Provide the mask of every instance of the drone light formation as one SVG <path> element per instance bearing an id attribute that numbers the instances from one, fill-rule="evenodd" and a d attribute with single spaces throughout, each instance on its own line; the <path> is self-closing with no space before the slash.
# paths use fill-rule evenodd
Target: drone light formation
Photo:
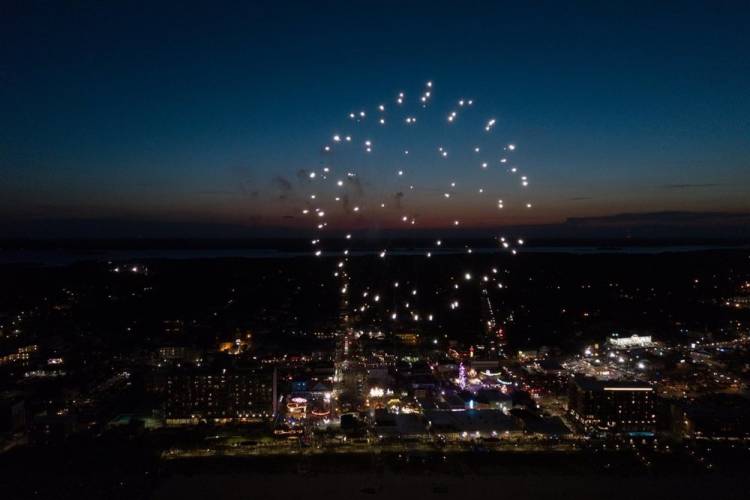
<path id="1" fill-rule="evenodd" d="M 311 170 L 307 175 L 314 192 L 309 193 L 308 206 L 300 211 L 303 216 L 315 215 L 315 230 L 321 232 L 327 230 L 329 216 L 342 210 L 346 216 L 360 218 L 360 214 L 376 208 L 385 209 L 390 206 L 399 212 L 398 219 L 405 228 L 413 228 L 419 225 L 419 214 L 412 206 L 410 214 L 406 207 L 407 192 L 419 192 L 421 196 L 428 196 L 436 190 L 433 186 L 410 183 L 391 195 L 381 194 L 384 198 L 372 204 L 351 204 L 352 195 L 336 195 L 328 199 L 326 195 L 328 182 L 336 190 L 347 192 L 357 186 L 350 186 L 341 177 L 333 178 L 334 165 L 340 163 L 336 156 L 358 140 L 361 145 L 360 154 L 370 156 L 376 154 L 375 141 L 368 134 L 367 123 L 369 114 L 366 107 L 349 113 L 346 133 L 337 132 L 330 135 L 330 141 L 321 146 L 325 161 L 322 174 Z M 408 128 L 425 126 L 418 115 L 432 105 L 435 94 L 433 81 L 427 81 L 418 96 L 416 106 L 410 106 L 405 91 L 396 92 L 395 105 L 387 114 L 386 104 L 380 103 L 373 106 L 374 122 L 379 127 L 403 127 Z M 491 165 L 499 165 L 499 171 L 514 176 L 519 170 L 517 165 L 506 167 L 517 148 L 515 143 L 505 143 L 497 147 L 502 154 L 495 157 L 494 164 L 491 157 L 492 145 L 486 136 L 495 132 L 498 121 L 495 117 L 485 120 L 483 125 L 474 127 L 479 139 L 465 152 L 479 158 L 480 171 L 486 175 L 497 169 Z M 488 185 L 496 185 L 489 178 L 486 184 L 477 186 L 468 181 L 450 181 L 449 189 L 442 191 L 436 201 L 447 205 L 446 209 L 438 212 L 448 214 L 460 209 L 453 201 L 455 197 L 470 196 L 472 201 L 487 200 L 483 195 Z M 445 127 L 452 131 L 458 121 L 470 126 L 472 115 L 469 111 L 474 107 L 474 100 L 462 97 L 452 102 L 453 106 L 443 114 Z M 409 309 L 407 317 L 416 322 L 425 317 L 431 322 L 435 316 L 435 311 L 416 311 L 410 302 L 396 303 L 387 312 L 393 322 L 399 318 L 398 308 Z M 339 257 L 334 275 L 343 281 L 339 289 L 342 294 L 348 293 L 350 276 L 345 270 L 350 255 L 349 248 L 335 252 Z M 355 310 L 363 312 L 372 305 L 383 302 L 381 294 L 370 285 L 364 284 L 361 304 L 352 304 Z M 473 280 L 474 274 L 468 270 L 461 275 L 466 284 L 477 283 L 481 286 L 492 283 L 502 290 L 503 284 L 496 280 L 497 269 L 492 267 L 491 272 L 480 273 L 481 279 Z M 393 178 L 386 179 L 388 184 L 399 185 L 409 172 L 416 172 L 421 167 L 416 164 L 407 168 L 389 169 L 383 167 L 377 176 L 389 176 L 384 173 L 390 171 Z M 518 237 L 513 244 L 504 236 L 498 236 L 497 249 L 515 255 L 518 248 L 526 242 Z M 450 155 L 447 145 L 438 143 L 434 146 L 439 160 L 448 159 Z M 322 238 L 317 238 L 312 241 L 314 257 L 323 257 Z M 528 188 L 530 183 L 528 174 L 517 177 L 516 184 L 520 189 Z M 506 205 L 502 197 L 489 204 L 488 210 L 504 209 Z M 399 144 L 397 150 L 404 159 L 408 159 L 413 148 Z M 446 223 L 455 228 L 461 227 L 461 218 L 448 215 Z M 454 299 L 447 304 L 447 312 L 459 309 L 459 301 Z M 388 260 L 389 248 L 384 248 L 376 253 L 381 260 Z M 356 180 L 357 171 L 347 169 L 345 179 Z M 456 166 L 455 178 L 461 180 L 466 170 Z M 415 286 L 409 293 L 415 299 L 420 292 Z M 532 209 L 532 201 L 527 201 L 521 206 L 526 210 Z M 385 197 L 398 199 L 395 205 L 387 204 Z M 443 239 L 437 239 L 434 244 L 435 249 L 442 247 Z M 434 257 L 433 251 L 427 251 L 423 256 L 429 260 Z M 386 150 L 391 145 L 379 144 L 378 150 Z M 351 233 L 347 233 L 344 240 L 351 241 L 353 237 Z M 472 254 L 472 248 L 465 246 L 467 255 Z M 453 290 L 459 290 L 459 283 L 454 283 Z M 400 285 L 397 280 L 393 286 L 396 290 Z M 400 132 L 399 137 L 407 137 Z"/>

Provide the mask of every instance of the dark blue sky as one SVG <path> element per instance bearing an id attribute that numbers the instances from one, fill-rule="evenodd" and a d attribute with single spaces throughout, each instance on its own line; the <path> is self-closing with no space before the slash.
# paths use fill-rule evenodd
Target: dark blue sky
<path id="1" fill-rule="evenodd" d="M 300 170 L 313 171 L 331 160 L 319 152 L 334 132 L 349 132 L 348 112 L 366 108 L 372 117 L 379 102 L 391 103 L 398 90 L 415 100 L 428 79 L 435 84 L 434 104 L 420 120 L 420 130 L 411 138 L 394 126 L 387 131 L 357 131 L 378 137 L 372 156 L 341 155 L 335 160 L 339 168 L 357 167 L 363 181 L 358 203 L 369 207 L 403 189 L 393 172 L 404 167 L 417 188 L 408 209 L 436 226 L 456 215 L 474 224 L 552 223 L 570 218 L 659 211 L 750 212 L 750 5 L 746 2 L 319 2 L 175 3 L 167 7 L 135 2 L 3 2 L 0 20 L 0 220 L 21 229 L 42 220 L 87 219 L 278 226 L 296 225 L 310 186 L 298 179 Z M 517 143 L 514 161 L 532 180 L 528 196 L 508 187 L 501 171 L 482 179 L 469 150 L 481 139 L 488 148 Z M 468 190 L 484 184 L 518 202 L 500 216 L 469 195 L 448 208 L 436 194 L 455 178 Z M 474 98 L 476 105 L 454 132 L 441 119 L 461 96 Z M 465 153 L 443 161 L 429 153 L 440 144 Z M 480 134 L 487 117 L 498 118 L 492 139 Z M 373 224 L 373 218 L 352 220 L 342 211 L 338 224 Z M 407 164 L 399 154 L 407 146 L 419 153 Z M 535 202 L 533 212 L 516 209 L 527 197 Z M 378 225 L 388 226 L 394 215 L 377 215 Z M 389 113 L 389 126 L 402 118 Z"/>

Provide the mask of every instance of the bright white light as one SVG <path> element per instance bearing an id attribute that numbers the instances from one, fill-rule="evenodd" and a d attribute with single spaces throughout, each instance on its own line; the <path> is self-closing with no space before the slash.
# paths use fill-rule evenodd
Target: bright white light
<path id="1" fill-rule="evenodd" d="M 369 392 L 369 396 L 375 398 L 383 397 L 385 393 L 384 389 L 377 387 L 372 387 Z"/>

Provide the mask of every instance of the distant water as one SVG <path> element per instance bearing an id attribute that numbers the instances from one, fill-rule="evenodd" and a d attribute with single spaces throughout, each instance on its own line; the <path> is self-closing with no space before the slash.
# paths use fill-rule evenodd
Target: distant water
<path id="1" fill-rule="evenodd" d="M 166 249 L 92 250 L 87 251 L 46 249 L 40 250 L 0 250 L 0 265 L 18 265 L 65 266 L 81 262 L 124 262 L 170 259 L 179 260 L 237 258 L 261 259 L 276 258 L 290 258 L 311 256 L 311 251 L 297 251 L 249 248 L 233 248 L 183 249 Z M 713 250 L 735 250 L 750 249 L 750 246 L 682 245 L 666 245 L 664 246 L 620 246 L 616 247 L 596 246 L 524 246 L 518 251 L 528 253 L 559 253 L 585 255 L 602 254 L 653 254 L 681 252 L 695 252 Z M 429 251 L 436 257 L 442 255 L 454 255 L 467 252 L 465 248 L 419 249 L 397 249 L 389 250 L 389 255 L 423 255 Z M 474 248 L 473 252 L 478 254 L 501 253 L 507 252 L 494 247 Z M 369 256 L 377 254 L 381 250 L 351 250 L 350 256 Z M 329 255 L 340 255 L 340 252 L 331 251 Z"/>
<path id="2" fill-rule="evenodd" d="M 650 254 L 673 253 L 696 252 L 722 250 L 750 250 L 750 245 L 670 245 L 656 246 L 641 245 L 637 246 L 535 246 L 524 247 L 524 252 L 547 253 L 590 254 Z"/>

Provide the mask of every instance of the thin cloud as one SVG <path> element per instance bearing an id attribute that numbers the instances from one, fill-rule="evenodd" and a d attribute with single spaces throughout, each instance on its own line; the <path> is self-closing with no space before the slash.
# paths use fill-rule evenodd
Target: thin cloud
<path id="1" fill-rule="evenodd" d="M 711 188 L 720 186 L 720 184 L 712 183 L 682 183 L 680 184 L 665 184 L 660 186 L 661 189 L 694 189 Z"/>
<path id="2" fill-rule="evenodd" d="M 649 225 L 666 225 L 670 224 L 679 226 L 692 225 L 711 225 L 715 226 L 726 224 L 750 224 L 750 213 L 718 212 L 694 212 L 672 211 L 657 212 L 627 213 L 609 215 L 582 217 L 572 217 L 567 219 L 566 224 L 571 225 L 618 225 L 622 226 Z"/>

